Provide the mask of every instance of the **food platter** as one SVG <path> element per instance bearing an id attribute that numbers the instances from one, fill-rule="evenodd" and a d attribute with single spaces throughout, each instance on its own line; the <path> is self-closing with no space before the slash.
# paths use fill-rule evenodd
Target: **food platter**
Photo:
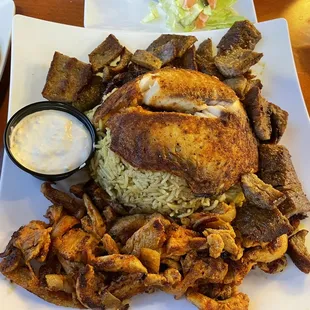
<path id="1" fill-rule="evenodd" d="M 117 0 L 119 1 L 111 0 L 102 1 L 100 0 L 85 0 L 84 9 L 84 27 L 91 28 L 114 29 L 151 32 L 165 32 L 169 31 L 165 24 L 165 20 L 163 19 L 146 24 L 141 23 L 141 21 L 147 14 L 149 10 L 148 7 L 150 0 L 139 0 L 131 1 Z M 240 15 L 245 17 L 252 22 L 257 22 L 256 14 L 253 0 L 238 0 L 236 4 L 233 7 Z"/>
<path id="2" fill-rule="evenodd" d="M 2 76 L 2 75 L 5 65 L 9 48 L 12 21 L 15 10 L 14 2 L 10 0 L 5 0 L 0 2 L 0 18 L 1 22 L 0 29 L 0 80 Z"/>
<path id="3" fill-rule="evenodd" d="M 41 93 L 52 56 L 55 50 L 87 62 L 87 54 L 109 34 L 114 33 L 122 43 L 132 50 L 145 48 L 159 33 L 146 33 L 141 39 L 141 33 L 127 32 L 122 31 L 86 29 L 52 23 L 20 16 L 14 18 L 13 35 L 12 62 L 12 80 L 10 92 L 9 117 L 22 107 L 30 103 L 42 100 Z M 276 20 L 256 25 L 264 39 L 257 45 L 256 50 L 264 52 L 263 65 L 257 65 L 253 71 L 264 81 L 263 95 L 270 101 L 276 103 L 290 113 L 288 128 L 281 142 L 289 148 L 298 175 L 303 185 L 306 194 L 310 195 L 308 157 L 309 147 L 306 143 L 310 126 L 309 121 L 297 77 L 292 55 L 286 22 L 282 20 Z M 5 155 L 1 183 L 1 192 L 0 247 L 4 247 L 13 231 L 24 224 L 33 219 L 42 219 L 42 215 L 49 204 L 40 193 L 40 181 L 21 171 Z M 310 279 L 299 271 L 290 261 L 289 266 L 282 274 L 267 276 L 261 272 L 255 271 L 246 278 L 241 290 L 249 295 L 251 299 L 251 309 L 273 309 L 277 306 L 283 309 L 306 309 L 309 302 L 308 290 L 310 286 Z M 0 285 L 0 295 L 4 301 L 4 308 L 33 309 L 51 309 L 56 308 L 19 288 L 14 287 L 1 276 Z M 143 295 L 133 299 L 131 304 L 134 309 L 177 309 L 181 307 L 188 309 L 195 308 L 184 300 L 174 301 L 173 297 L 163 294 Z M 199 41 L 211 37 L 216 44 L 226 31 L 220 30 L 207 33 L 195 33 Z M 80 182 L 86 176 L 81 173 L 57 184 L 58 188 L 66 190 L 70 184 Z M 306 228 L 310 228 L 309 221 L 304 221 Z M 278 56 L 280 50 L 282 54 L 281 60 Z"/>

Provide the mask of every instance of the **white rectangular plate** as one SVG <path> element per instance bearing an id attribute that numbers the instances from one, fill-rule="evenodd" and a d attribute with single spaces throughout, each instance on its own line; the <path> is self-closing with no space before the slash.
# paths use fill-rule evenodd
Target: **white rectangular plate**
<path id="1" fill-rule="evenodd" d="M 12 20 L 15 12 L 15 8 L 14 3 L 12 0 L 0 0 L 0 81 L 2 76 L 4 69 L 6 61 L 9 48 L 11 32 Z"/>
<path id="2" fill-rule="evenodd" d="M 33 19 L 17 15 L 14 19 L 9 117 L 18 110 L 29 103 L 42 100 L 41 92 L 43 88 L 50 63 L 55 50 L 88 62 L 88 54 L 111 32 L 98 29 L 88 29 L 69 26 Z M 309 142 L 310 125 L 297 77 L 291 50 L 286 20 L 281 19 L 257 24 L 263 38 L 258 44 L 256 50 L 265 53 L 261 64 L 256 66 L 255 70 L 263 81 L 264 86 L 263 93 L 267 99 L 279 105 L 290 113 L 288 128 L 281 142 L 289 148 L 298 174 L 304 186 L 305 192 L 310 196 L 310 167 L 309 162 L 310 146 Z M 42 219 L 49 204 L 40 192 L 40 181 L 18 169 L 5 154 L 4 160 L 0 192 L 0 249 L 4 248 L 12 232 L 33 219 Z M 310 277 L 300 272 L 290 261 L 287 269 L 279 275 L 269 276 L 259 271 L 252 271 L 240 289 L 249 295 L 251 302 L 251 309 L 270 310 L 278 308 L 284 310 L 296 309 L 301 310 L 310 309 Z M 43 301 L 20 288 L 14 287 L 4 278 L 0 276 L 0 291 L 1 309 L 37 310 L 58 308 Z M 196 309 L 185 300 L 175 301 L 172 296 L 159 293 L 152 295 L 144 295 L 134 298 L 132 302 L 132 308 L 144 310 L 167 309 Z M 145 48 L 160 34 L 156 33 L 140 33 L 120 31 L 110 31 L 119 38 L 120 42 L 132 51 Z M 216 45 L 226 31 L 222 30 L 207 32 L 200 32 L 195 34 L 200 42 L 210 36 Z M 70 183 L 79 181 L 79 175 L 75 175 L 72 179 L 58 183 L 61 189 L 67 189 Z M 310 230 L 310 222 L 305 220 L 305 225 Z"/>
<path id="3" fill-rule="evenodd" d="M 165 18 L 146 24 L 141 23 L 141 21 L 149 12 L 149 7 L 150 0 L 85 0 L 84 15 L 84 26 L 90 28 L 102 28 L 107 30 L 112 29 L 152 32 L 165 32 L 169 31 L 165 23 Z M 253 0 L 238 0 L 236 4 L 233 7 L 240 15 L 245 17 L 252 22 L 257 22 L 256 14 Z"/>

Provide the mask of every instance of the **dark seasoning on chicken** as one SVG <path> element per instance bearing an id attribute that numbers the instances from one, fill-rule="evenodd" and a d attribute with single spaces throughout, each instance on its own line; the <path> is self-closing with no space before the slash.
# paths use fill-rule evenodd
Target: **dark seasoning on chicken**
<path id="1" fill-rule="evenodd" d="M 263 55 L 253 51 L 261 36 L 260 32 L 248 21 L 236 22 L 218 44 L 218 54 L 214 56 L 211 39 L 203 41 L 197 50 L 194 45 L 196 38 L 192 36 L 162 35 L 146 49 L 130 53 L 112 34 L 89 55 L 90 65 L 56 52 L 51 65 L 43 92 L 45 98 L 72 104 L 83 112 L 99 104 L 102 97 L 116 88 L 120 88 L 111 98 L 98 109 L 93 120 L 95 124 L 125 124 L 129 116 L 144 121 L 149 116 L 151 129 L 157 119 L 167 117 L 166 122 L 176 122 L 169 115 L 175 115 L 176 120 L 184 119 L 184 124 L 192 121 L 192 115 L 165 111 L 154 111 L 150 107 L 144 107 L 135 83 L 147 72 L 165 67 L 162 74 L 165 81 L 165 74 L 175 77 L 186 73 L 191 79 L 201 78 L 221 89 L 233 101 L 240 99 L 247 113 L 245 124 L 251 124 L 250 142 L 257 150 L 257 164 L 237 177 L 246 200 L 241 207 L 233 203 L 219 202 L 217 206 L 208 212 L 201 209 L 186 217 L 174 218 L 157 213 L 151 214 L 132 214 L 129 207 L 112 200 L 105 190 L 92 180 L 71 186 L 69 194 L 59 191 L 49 183 L 42 183 L 41 192 L 52 203 L 46 213 L 47 222 L 33 220 L 14 233 L 4 252 L 0 254 L 0 271 L 7 278 L 43 299 L 60 306 L 96 309 L 129 309 L 128 299 L 140 293 L 152 293 L 158 290 L 174 295 L 177 300 L 184 296 L 199 309 L 234 310 L 246 310 L 249 306 L 249 299 L 247 295 L 238 291 L 238 287 L 253 268 L 258 268 L 267 273 L 279 273 L 286 268 L 288 254 L 301 272 L 310 273 L 310 255 L 305 245 L 307 230 L 299 228 L 300 221 L 306 217 L 310 207 L 294 168 L 287 148 L 278 144 L 285 130 L 289 114 L 263 97 L 261 82 L 249 73 L 250 67 L 259 61 Z M 216 192 L 219 183 L 213 182 L 209 192 Z M 128 103 L 129 98 L 135 98 L 135 104 Z M 205 187 L 200 186 L 196 191 L 205 191 Z M 136 158 L 138 166 L 144 158 Z M 115 126 L 114 131 L 120 130 L 124 127 Z M 219 79 L 234 90 L 228 89 Z M 120 145 L 123 150 L 126 138 Z M 217 77 L 212 78 L 201 73 Z"/>

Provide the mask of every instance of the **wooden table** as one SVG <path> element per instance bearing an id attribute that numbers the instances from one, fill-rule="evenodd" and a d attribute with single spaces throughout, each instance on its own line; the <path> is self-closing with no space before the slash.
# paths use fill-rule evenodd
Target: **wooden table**
<path id="1" fill-rule="evenodd" d="M 310 0 L 254 0 L 257 13 L 258 21 L 263 21 L 283 17 L 288 21 L 293 50 L 299 78 L 309 113 L 310 111 Z M 16 13 L 51 21 L 79 26 L 83 26 L 84 6 L 84 0 L 15 0 L 16 9 Z M 0 86 L 0 135 L 2 137 L 6 122 L 9 93 L 9 82 L 10 78 L 9 74 L 10 62 L 9 58 Z M 0 142 L 0 159 L 2 162 L 3 150 L 3 143 L 1 137 Z M 279 51 L 279 57 L 281 57 L 281 51 Z"/>

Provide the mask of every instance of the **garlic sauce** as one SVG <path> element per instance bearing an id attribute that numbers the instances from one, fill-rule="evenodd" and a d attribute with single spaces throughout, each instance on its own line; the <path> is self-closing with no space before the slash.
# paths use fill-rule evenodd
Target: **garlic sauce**
<path id="1" fill-rule="evenodd" d="M 92 149 L 92 140 L 89 132 L 82 122 L 72 115 L 68 113 L 56 110 L 43 110 L 29 115 L 25 117 L 12 129 L 10 137 L 10 150 L 16 160 L 25 167 L 35 172 L 46 174 L 59 174 L 74 170 L 84 163 L 88 158 Z"/>

